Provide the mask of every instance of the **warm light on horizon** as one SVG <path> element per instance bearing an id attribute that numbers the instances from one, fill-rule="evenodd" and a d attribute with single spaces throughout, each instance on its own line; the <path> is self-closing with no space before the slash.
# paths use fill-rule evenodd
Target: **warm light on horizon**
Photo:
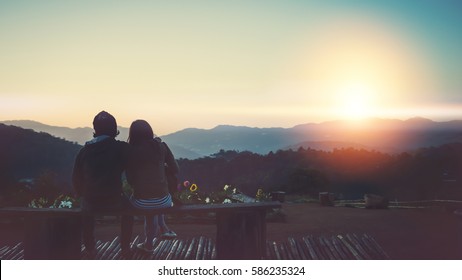
<path id="1" fill-rule="evenodd" d="M 425 52 L 418 51 L 418 46 L 408 38 L 406 34 L 391 24 L 386 24 L 375 18 L 352 14 L 340 16 L 328 21 L 312 34 L 310 42 L 298 54 L 299 58 L 294 58 L 294 72 L 293 76 L 305 81 L 304 89 L 308 105 L 311 100 L 322 105 L 329 114 L 324 118 L 331 119 L 359 119 L 383 116 L 388 112 L 398 108 L 408 107 L 411 111 L 415 107 L 419 107 L 418 103 L 424 102 L 437 93 L 437 87 L 431 76 L 435 75 L 431 63 L 426 63 Z M 413 114 L 409 111 L 406 115 Z"/>
<path id="2" fill-rule="evenodd" d="M 340 86 L 337 94 L 339 116 L 346 119 L 353 119 L 353 120 L 366 118 L 371 117 L 376 113 L 375 108 L 378 104 L 375 104 L 377 97 L 377 92 L 370 86 L 364 83 L 357 82 Z"/>
<path id="3" fill-rule="evenodd" d="M 461 18 L 454 6 L 431 1 L 417 1 L 413 4 L 402 5 L 392 1 L 355 1 L 355 5 L 338 1 L 271 1 L 263 7 L 257 2 L 242 3 L 233 1 L 205 6 L 194 1 L 179 1 L 169 2 L 147 1 L 138 4 L 122 1 L 109 5 L 99 2 L 79 1 L 71 5 L 48 0 L 38 1 L 0 1 L 0 120 L 33 120 L 52 125 L 74 127 L 91 126 L 92 117 L 103 109 L 112 112 L 121 126 L 128 127 L 135 118 L 150 121 L 157 134 L 171 133 L 188 127 L 211 128 L 223 124 L 256 127 L 288 127 L 311 122 L 317 123 L 339 119 L 358 120 L 372 117 L 405 119 L 418 116 L 437 120 L 462 119 L 461 46 L 460 28 Z"/>

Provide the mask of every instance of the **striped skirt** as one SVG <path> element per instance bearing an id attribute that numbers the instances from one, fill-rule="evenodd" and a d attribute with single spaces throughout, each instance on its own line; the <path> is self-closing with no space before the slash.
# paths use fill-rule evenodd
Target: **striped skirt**
<path id="1" fill-rule="evenodd" d="M 141 209 L 150 209 L 163 208 L 167 208 L 173 206 L 172 199 L 171 195 L 169 193 L 167 196 L 160 198 L 139 199 L 137 199 L 133 197 L 130 199 L 131 204 L 136 208 Z"/>

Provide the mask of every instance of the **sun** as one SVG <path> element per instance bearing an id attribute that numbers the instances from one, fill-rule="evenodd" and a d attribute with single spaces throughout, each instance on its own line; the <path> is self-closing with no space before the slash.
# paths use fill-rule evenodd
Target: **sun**
<path id="1" fill-rule="evenodd" d="M 369 84 L 365 82 L 349 82 L 339 87 L 336 94 L 338 113 L 341 118 L 349 120 L 359 120 L 374 116 L 376 109 L 377 90 Z"/>

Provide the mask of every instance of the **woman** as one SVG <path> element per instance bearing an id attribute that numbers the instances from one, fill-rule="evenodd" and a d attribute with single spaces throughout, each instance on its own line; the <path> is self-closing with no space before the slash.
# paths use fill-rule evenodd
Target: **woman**
<path id="1" fill-rule="evenodd" d="M 141 120 L 136 120 L 131 125 L 129 131 L 129 137 L 128 141 L 131 147 L 129 164 L 126 172 L 128 183 L 133 187 L 134 193 L 131 201 L 135 208 L 147 209 L 171 207 L 173 205 L 171 196 L 169 193 L 167 180 L 165 170 L 168 166 L 170 172 L 178 173 L 178 166 L 172 153 L 166 144 L 159 138 L 155 137 L 152 129 L 148 122 Z M 145 234 L 146 238 L 144 243 L 138 244 L 138 248 L 147 252 L 152 252 L 153 248 L 152 240 L 160 231 L 162 237 L 169 238 L 177 237 L 175 233 L 169 229 L 165 223 L 164 215 L 145 216 Z"/>

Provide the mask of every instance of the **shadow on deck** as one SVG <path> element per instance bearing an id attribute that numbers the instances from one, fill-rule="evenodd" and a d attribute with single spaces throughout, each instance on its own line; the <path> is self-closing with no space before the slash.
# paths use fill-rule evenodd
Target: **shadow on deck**
<path id="1" fill-rule="evenodd" d="M 389 256 L 375 240 L 374 238 L 367 234 L 339 234 L 332 236 L 307 236 L 297 239 L 289 237 L 286 241 L 279 242 L 271 241 L 267 241 L 266 252 L 266 259 L 281 260 L 366 260 L 389 259 Z M 154 238 L 154 250 L 152 254 L 149 254 L 136 249 L 133 249 L 133 254 L 129 259 L 140 260 L 158 259 L 163 260 L 211 260 L 216 259 L 216 248 L 214 240 L 211 238 L 202 236 L 184 240 L 178 239 L 166 240 Z M 102 260 L 116 260 L 125 259 L 121 254 L 119 238 L 117 237 L 110 241 L 105 242 L 97 241 L 97 254 L 95 259 Z M 24 247 L 22 242 L 12 246 L 5 246 L 0 249 L 0 260 L 19 260 L 24 258 Z M 140 237 L 136 236 L 132 243 L 132 248 L 142 241 Z"/>

